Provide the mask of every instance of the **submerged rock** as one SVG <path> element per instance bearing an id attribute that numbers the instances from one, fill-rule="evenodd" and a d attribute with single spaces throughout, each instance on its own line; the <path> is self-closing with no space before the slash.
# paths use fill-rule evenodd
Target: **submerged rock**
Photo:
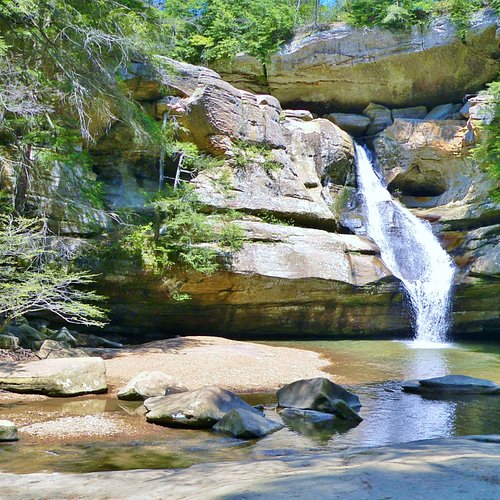
<path id="1" fill-rule="evenodd" d="M 336 414 L 346 419 L 353 419 L 352 411 L 354 409 L 358 410 L 361 406 L 358 396 L 346 390 L 342 387 L 325 378 L 315 378 L 306 380 L 300 380 L 287 385 L 277 391 L 278 402 L 278 406 L 285 407 L 315 410 L 317 411 Z"/>
<path id="2" fill-rule="evenodd" d="M 117 395 L 118 399 L 127 400 L 144 400 L 148 398 L 184 392 L 189 390 L 185 387 L 177 384 L 172 377 L 160 371 L 143 371 L 135 376 L 123 387 L 118 391 Z"/>
<path id="3" fill-rule="evenodd" d="M 266 418 L 258 414 L 241 408 L 237 408 L 229 412 L 225 415 L 214 425 L 213 430 L 228 433 L 239 438 L 255 438 L 264 436 L 282 429 L 284 426 L 278 422 Z"/>
<path id="4" fill-rule="evenodd" d="M 500 386 L 489 380 L 476 378 L 463 375 L 449 375 L 445 376 L 415 381 L 409 381 L 402 383 L 403 391 L 422 394 L 448 393 L 457 394 L 491 394 L 500 393 Z"/>
<path id="5" fill-rule="evenodd" d="M 148 422 L 175 427 L 202 428 L 211 428 L 227 413 L 234 409 L 243 409 L 260 417 L 262 413 L 246 403 L 232 392 L 218 387 L 208 386 L 182 393 L 146 399 L 144 405 L 148 411 L 146 418 Z"/>
<path id="6" fill-rule="evenodd" d="M 19 440 L 17 427 L 13 422 L 5 420 L 0 420 L 0 442 L 11 441 L 15 441 Z"/>
<path id="7" fill-rule="evenodd" d="M 101 358 L 70 358 L 50 359 L 21 363 L 4 363 L 0 368 L 0 388 L 11 392 L 44 394 L 51 396 L 73 396 L 90 393 L 97 393 L 106 392 L 107 388 L 105 373 L 105 363 Z"/>
<path id="8" fill-rule="evenodd" d="M 333 414 L 310 410 L 306 410 L 295 408 L 285 408 L 279 413 L 284 423 L 293 431 L 303 435 L 321 444 L 326 444 L 333 435 L 346 432 L 356 426 L 359 422 L 350 420 L 350 422 L 337 415 Z"/>

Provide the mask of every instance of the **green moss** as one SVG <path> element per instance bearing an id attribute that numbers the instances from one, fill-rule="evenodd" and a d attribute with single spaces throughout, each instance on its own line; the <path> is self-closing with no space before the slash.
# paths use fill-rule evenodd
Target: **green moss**
<path id="1" fill-rule="evenodd" d="M 250 165 L 258 165 L 267 173 L 275 172 L 279 171 L 283 168 L 283 164 L 275 159 L 273 155 L 273 150 L 269 145 L 252 143 L 239 140 L 234 142 L 232 149 L 234 163 L 236 168 L 245 169 Z"/>

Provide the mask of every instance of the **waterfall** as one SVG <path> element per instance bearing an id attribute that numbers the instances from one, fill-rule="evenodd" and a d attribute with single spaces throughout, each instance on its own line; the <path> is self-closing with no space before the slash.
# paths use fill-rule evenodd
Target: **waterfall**
<path id="1" fill-rule="evenodd" d="M 375 172 L 367 151 L 361 146 L 356 144 L 356 154 L 358 186 L 364 201 L 367 219 L 366 232 L 379 246 L 382 259 L 391 272 L 402 281 L 411 305 L 415 336 L 415 344 L 430 347 L 436 343 L 445 342 L 450 323 L 451 290 L 454 274 L 454 266 L 450 257 L 442 248 L 434 235 L 428 222 L 420 220 L 398 202 L 393 199 Z"/>

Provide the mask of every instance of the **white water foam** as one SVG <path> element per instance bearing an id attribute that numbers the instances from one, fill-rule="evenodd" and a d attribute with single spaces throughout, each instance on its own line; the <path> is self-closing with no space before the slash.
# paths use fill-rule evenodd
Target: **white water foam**
<path id="1" fill-rule="evenodd" d="M 365 204 L 367 219 L 367 233 L 379 246 L 382 259 L 391 272 L 402 281 L 411 304 L 415 331 L 415 340 L 411 343 L 411 347 L 433 348 L 451 346 L 445 343 L 450 324 L 451 289 L 455 270 L 452 260 L 442 248 L 432 232 L 430 224 L 417 218 L 407 209 L 393 199 L 375 172 L 367 151 L 361 146 L 356 144 L 356 154 L 358 185 Z"/>

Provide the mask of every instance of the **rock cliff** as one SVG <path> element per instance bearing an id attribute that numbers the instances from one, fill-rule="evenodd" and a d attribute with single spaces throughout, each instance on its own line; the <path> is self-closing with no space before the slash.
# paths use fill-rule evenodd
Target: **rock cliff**
<path id="1" fill-rule="evenodd" d="M 464 108 L 457 101 L 493 78 L 498 65 L 494 17 L 487 11 L 477 18 L 472 31 L 464 43 L 446 20 L 435 21 L 429 30 L 398 33 L 375 30 L 356 30 L 343 25 L 293 42 L 267 64 L 267 79 L 263 81 L 255 61 L 238 56 L 230 68 L 222 66 L 225 81 L 215 71 L 166 59 L 156 71 L 141 63 L 132 64 L 123 78 L 131 93 L 153 120 L 172 120 L 179 125 L 180 141 L 188 141 L 217 161 L 212 168 L 195 172 L 188 178 L 208 214 L 236 210 L 235 222 L 245 234 L 242 249 L 229 255 L 219 252 L 222 269 L 208 276 L 174 268 L 169 277 L 190 300 L 177 303 L 166 294 L 164 281 L 144 271 L 133 261 L 112 256 L 93 264 L 99 275 L 99 292 L 110 296 L 111 323 L 108 329 L 150 338 L 182 333 L 262 337 L 273 335 L 409 335 L 410 323 L 400 284 L 382 263 L 377 247 L 369 239 L 348 233 L 363 226 L 363 216 L 356 203 L 353 136 L 368 138 L 392 192 L 420 216 L 430 220 L 459 267 L 454 314 L 455 333 L 493 332 L 500 320 L 495 299 L 499 290 L 499 208 L 488 196 L 492 183 L 468 156 L 480 133 L 477 99 L 469 101 Z M 149 217 L 146 199 L 159 188 L 160 146 L 141 147 L 131 141 L 130 132 L 118 120 L 104 129 L 91 149 L 95 177 L 103 184 L 103 206 L 93 207 L 82 181 L 88 173 L 60 174 L 56 168 L 44 186 L 31 186 L 30 202 L 45 204 L 59 234 L 76 236 L 75 245 L 99 232 L 104 239 L 123 211 Z M 308 111 L 282 109 L 283 102 L 293 105 L 300 101 L 325 116 L 317 119 Z M 175 176 L 176 162 L 164 165 L 168 176 Z M 361 116 L 342 112 L 364 110 Z"/>
<path id="2" fill-rule="evenodd" d="M 317 33 L 296 37 L 278 53 L 263 67 L 258 61 L 246 55 L 237 56 L 233 61 L 218 62 L 212 66 L 229 82 L 240 88 L 260 92 L 270 93 L 279 99 L 282 105 L 318 110 L 345 111 L 361 111 L 372 101 L 392 108 L 422 105 L 430 106 L 459 100 L 464 94 L 477 91 L 486 83 L 494 79 L 498 70 L 498 41 L 496 37 L 496 18 L 493 12 L 486 10 L 476 14 L 472 22 L 470 34 L 462 41 L 450 20 L 445 18 L 435 19 L 427 29 L 417 26 L 408 31 L 390 31 L 377 28 L 355 28 L 339 23 Z"/>

